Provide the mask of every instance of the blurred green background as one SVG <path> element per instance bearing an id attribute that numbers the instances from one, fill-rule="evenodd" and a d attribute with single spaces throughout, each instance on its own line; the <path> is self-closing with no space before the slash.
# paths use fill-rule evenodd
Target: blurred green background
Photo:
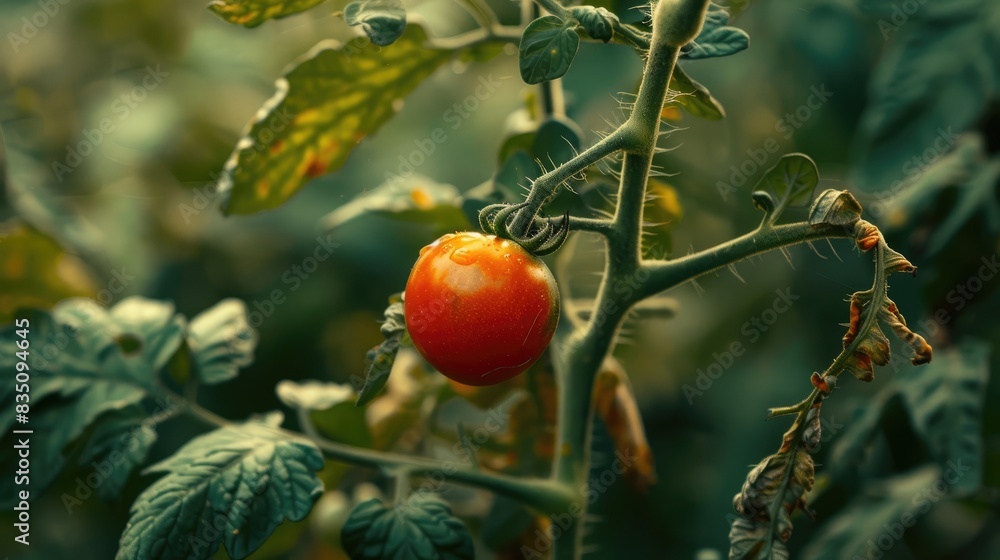
<path id="1" fill-rule="evenodd" d="M 281 407 L 273 389 L 281 378 L 345 381 L 364 372 L 365 351 L 380 341 L 378 326 L 388 296 L 401 290 L 418 249 L 441 233 L 432 227 L 372 215 L 338 229 L 334 254 L 292 291 L 282 275 L 313 253 L 322 217 L 377 186 L 432 128 L 447 126 L 446 112 L 491 73 L 501 84 L 419 167 L 418 173 L 466 191 L 493 176 L 509 113 L 524 107 L 531 89 L 518 76 L 515 48 L 487 62 L 447 64 L 417 89 L 391 121 L 357 147 L 342 170 L 316 179 L 281 208 L 248 216 L 223 217 L 216 207 L 213 184 L 246 124 L 269 96 L 286 65 L 323 38 L 354 38 L 330 3 L 250 30 L 229 24 L 207 10 L 203 0 L 69 0 L 48 16 L 34 0 L 4 0 L 0 7 L 0 117 L 9 175 L 2 211 L 42 231 L 72 255 L 54 263 L 47 255 L 60 250 L 34 238 L 25 270 L 5 260 L 1 280 L 4 321 L 19 304 L 49 306 L 63 297 L 88 293 L 114 302 L 132 294 L 170 300 L 189 318 L 227 296 L 262 303 L 275 288 L 288 297 L 260 326 L 256 361 L 235 381 L 203 390 L 202 404 L 231 419 Z M 961 458 L 980 457 L 982 482 L 947 492 L 884 554 L 884 558 L 1000 558 L 1000 424 L 997 355 L 979 351 L 998 340 L 998 279 L 983 279 L 971 297 L 955 296 L 999 250 L 1000 21 L 993 2 L 758 1 L 740 3 L 734 24 L 750 33 L 751 48 L 732 57 L 683 64 L 726 107 L 727 119 L 707 122 L 684 114 L 663 145 L 677 148 L 660 158 L 683 214 L 670 230 L 671 256 L 702 249 L 754 228 L 760 217 L 748 199 L 753 182 L 784 152 L 804 151 L 817 161 L 825 188 L 851 188 L 868 211 L 865 218 L 885 227 L 891 244 L 921 269 L 916 279 L 892 277 L 890 297 L 936 348 L 938 384 L 925 396 L 945 403 L 921 417 L 897 394 L 915 372 L 900 353 L 867 385 L 845 377 L 824 408 L 824 441 L 816 457 L 819 481 L 810 501 L 817 518 L 795 517 L 793 557 L 855 558 L 846 543 L 877 539 L 927 484 L 919 469 L 957 459 L 939 453 L 951 437 L 975 440 Z M 764 421 L 766 408 L 796 403 L 810 391 L 808 377 L 838 354 L 849 293 L 871 286 L 871 260 L 844 242 L 791 249 L 790 262 L 777 253 L 737 265 L 742 280 L 724 271 L 672 291 L 679 304 L 675 317 L 631 322 L 617 353 L 633 382 L 660 481 L 641 494 L 627 484 L 611 485 L 588 520 L 588 558 L 714 558 L 726 556 L 732 501 L 751 465 L 777 449 L 788 420 Z M 30 558 L 111 559 L 132 501 L 151 478 L 134 476 L 121 501 L 107 504 L 92 498 L 68 515 L 58 496 L 74 487 L 76 473 L 67 473 L 35 508 Z M 585 145 L 622 118 L 615 96 L 637 86 L 642 61 L 628 47 L 586 43 L 564 81 L 568 115 L 581 126 Z M 341 558 L 339 551 L 306 522 L 280 532 L 255 558 Z M 442 36 L 468 27 L 472 20 L 446 0 L 406 3 Z M 163 458 L 201 429 L 186 419 L 164 423 L 152 457 Z M 567 272 L 575 297 L 595 288 L 591 262 L 581 259 Z M 21 250 L 29 235 L 8 220 L 0 246 L 4 259 Z M 2 555 L 25 557 L 12 541 L 11 513 L 2 512 Z M 718 361 L 725 371 L 705 389 L 697 386 L 699 373 Z M 788 312 L 772 314 L 777 289 L 796 296 Z M 489 3 L 505 18 L 515 17 L 517 4 L 496 0 Z M 865 444 L 831 459 L 842 438 Z M 372 473 L 358 472 L 343 481 L 384 483 Z M 736 341 L 747 350 L 731 361 L 721 355 Z M 948 324 L 919 329 L 942 308 Z M 604 3 L 622 14 L 636 14 L 626 3 Z M 971 382 L 954 370 L 981 367 Z M 73 160 L 83 141 L 93 152 Z M 764 330 L 752 321 L 773 318 Z"/>

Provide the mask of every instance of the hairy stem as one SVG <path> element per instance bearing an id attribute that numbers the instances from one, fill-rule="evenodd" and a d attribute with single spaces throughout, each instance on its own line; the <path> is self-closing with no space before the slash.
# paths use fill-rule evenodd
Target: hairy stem
<path id="1" fill-rule="evenodd" d="M 590 463 L 591 437 L 594 411 L 592 394 L 596 377 L 603 360 L 611 352 L 618 329 L 628 309 L 638 300 L 615 289 L 617 284 L 635 274 L 639 266 L 642 216 L 647 181 L 659 133 L 660 115 L 681 44 L 662 36 L 661 28 L 673 28 L 663 22 L 671 16 L 658 9 L 658 17 L 654 18 L 653 38 L 635 108 L 626 123 L 605 140 L 618 137 L 625 154 L 618 194 L 618 203 L 606 241 L 605 270 L 590 319 L 582 331 L 576 330 L 556 355 L 556 371 L 560 396 L 556 461 L 553 473 L 555 480 L 577 492 L 578 515 L 574 515 L 577 526 L 554 542 L 553 557 L 558 560 L 575 560 L 579 557 L 583 539 L 582 518 L 586 503 L 581 498 L 586 485 Z M 700 29 L 701 20 L 694 23 Z"/>
<path id="2" fill-rule="evenodd" d="M 533 182 L 531 190 L 526 199 L 526 207 L 515 216 L 512 231 L 519 232 L 525 231 L 542 206 L 556 194 L 557 187 L 606 157 L 626 148 L 630 145 L 628 139 L 622 129 L 618 129 L 565 163 L 544 174 Z"/>
<path id="3" fill-rule="evenodd" d="M 737 262 L 746 258 L 783 247 L 817 239 L 844 237 L 849 237 L 853 234 L 841 226 L 815 225 L 805 222 L 799 222 L 758 229 L 712 248 L 669 261 L 644 261 L 641 266 L 641 276 L 647 277 L 637 291 L 637 297 L 644 298 L 674 287 L 689 280 Z"/>

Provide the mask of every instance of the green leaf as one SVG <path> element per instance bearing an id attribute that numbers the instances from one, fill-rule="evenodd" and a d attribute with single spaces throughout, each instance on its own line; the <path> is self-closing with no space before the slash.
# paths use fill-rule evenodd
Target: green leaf
<path id="1" fill-rule="evenodd" d="M 146 472 L 162 472 L 167 474 L 155 482 L 141 494 L 131 508 L 131 518 L 121 538 L 117 560 L 176 559 L 202 559 L 211 557 L 222 543 L 231 559 L 245 558 L 259 547 L 284 520 L 299 521 L 306 517 L 324 488 L 315 473 L 323 467 L 323 457 L 319 449 L 309 441 L 295 437 L 274 427 L 272 419 L 221 428 L 192 440 L 171 457 L 149 468 Z"/>
<path id="2" fill-rule="evenodd" d="M 895 379 L 873 398 L 868 399 L 858 407 L 850 421 L 837 435 L 829 454 L 829 475 L 835 479 L 840 479 L 855 472 L 864 461 L 867 452 L 875 438 L 884 419 L 902 410 L 901 397 L 898 392 Z"/>
<path id="3" fill-rule="evenodd" d="M 765 174 L 757 184 L 752 195 L 756 201 L 760 201 L 762 196 L 770 196 L 776 205 L 769 213 L 769 220 L 773 223 L 785 208 L 803 206 L 807 205 L 812 199 L 813 192 L 819 181 L 818 169 L 813 161 L 809 156 L 799 153 L 792 153 L 784 156 L 772 167 Z"/>
<path id="4" fill-rule="evenodd" d="M 195 369 L 201 382 L 208 384 L 216 384 L 235 378 L 241 368 L 252 364 L 258 337 L 256 331 L 251 327 L 245 302 L 235 299 L 225 299 L 197 316 L 191 321 L 187 336 L 187 342 L 192 354 Z"/>
<path id="5" fill-rule="evenodd" d="M 184 318 L 173 315 L 173 306 L 137 297 L 131 297 L 118 304 L 110 312 L 91 300 L 79 299 L 66 300 L 55 307 L 51 313 L 33 310 L 23 315 L 30 323 L 28 364 L 32 372 L 39 374 L 32 379 L 31 394 L 33 404 L 53 395 L 69 398 L 100 388 L 101 384 L 121 385 L 152 393 L 158 391 L 156 375 L 180 346 L 184 328 Z M 0 347 L 4 352 L 0 357 L 0 366 L 14 370 L 17 343 L 21 338 L 13 324 L 0 332 Z M 5 409 L 0 417 L 0 428 L 6 429 L 13 420 L 13 411 Z M 128 339 L 134 347 L 127 350 L 121 342 Z"/>
<path id="6" fill-rule="evenodd" d="M 562 77 L 568 71 L 579 48 L 580 40 L 575 28 L 576 21 L 563 21 L 555 16 L 550 15 L 533 20 L 524 30 L 519 47 L 519 66 L 522 79 L 528 84 L 537 84 Z"/>
<path id="7" fill-rule="evenodd" d="M 936 349 L 933 361 L 898 376 L 869 403 L 838 437 L 831 451 L 832 474 L 839 478 L 851 473 L 861 464 L 880 426 L 889 418 L 900 417 L 896 413 L 904 413 L 910 420 L 914 432 L 922 439 L 932 458 L 943 471 L 956 465 L 962 476 L 950 484 L 952 494 L 969 495 L 980 487 L 983 476 L 983 442 L 981 437 L 983 406 L 989 374 L 989 345 L 983 342 L 967 341 L 952 348 Z"/>
<path id="8" fill-rule="evenodd" d="M 932 456 L 944 470 L 956 464 L 965 469 L 951 487 L 952 494 L 967 495 L 975 493 L 981 485 L 983 464 L 982 419 L 989 373 L 989 344 L 977 341 L 965 341 L 960 344 L 937 352 L 932 362 L 907 373 L 905 381 L 897 384 L 915 430 L 925 442 Z"/>
<path id="9" fill-rule="evenodd" d="M 157 435 L 150 422 L 145 422 L 146 413 L 142 408 L 134 406 L 110 413 L 99 421 L 79 459 L 79 465 L 84 468 L 90 467 L 103 477 L 95 490 L 98 496 L 106 502 L 118 498 L 132 471 L 145 462 L 147 455 L 157 439 Z"/>
<path id="10" fill-rule="evenodd" d="M 481 531 L 481 537 L 484 543 L 492 549 L 499 549 L 519 537 L 533 522 L 533 514 L 528 508 L 512 498 L 497 495 L 483 523 Z"/>
<path id="11" fill-rule="evenodd" d="M 282 380 L 276 387 L 277 396 L 286 406 L 310 410 L 325 410 L 341 403 L 353 400 L 355 396 L 355 390 L 350 386 L 330 382 L 312 381 L 303 381 L 299 382 L 288 380 Z"/>
<path id="12" fill-rule="evenodd" d="M 727 56 L 746 49 L 749 44 L 749 36 L 742 30 L 732 27 L 722 27 L 709 31 L 705 31 L 691 44 L 692 48 L 682 54 L 682 58 L 691 59 L 697 59 Z"/>
<path id="13" fill-rule="evenodd" d="M 680 56 L 687 59 L 700 59 L 727 56 L 746 49 L 749 44 L 749 36 L 743 30 L 725 25 L 729 20 L 729 14 L 724 8 L 711 3 L 702 30 L 693 42 L 684 47 Z"/>
<path id="14" fill-rule="evenodd" d="M 270 19 L 280 19 L 306 10 L 323 2 L 325 0 L 213 0 L 209 5 L 209 9 L 227 22 L 251 28 L 258 26 Z"/>
<path id="15" fill-rule="evenodd" d="M 403 344 L 408 341 L 406 329 L 403 303 L 399 301 L 392 301 L 385 311 L 385 319 L 380 329 L 386 340 L 369 351 L 367 356 L 368 364 L 365 381 L 359 393 L 356 405 L 360 407 L 372 401 L 381 392 L 388 380 L 396 355 Z"/>
<path id="16" fill-rule="evenodd" d="M 931 508 L 934 502 L 927 498 L 927 492 L 932 491 L 942 472 L 936 466 L 929 465 L 869 486 L 863 494 L 856 498 L 835 517 L 825 523 L 817 536 L 813 536 L 801 557 L 820 560 L 839 560 L 845 558 L 873 558 L 884 553 L 875 540 L 886 534 L 887 526 L 898 526 L 901 533 Z M 906 527 L 902 524 L 912 518 Z"/>
<path id="17" fill-rule="evenodd" d="M 308 180 L 339 169 L 345 162 L 352 149 L 366 136 L 375 132 L 396 113 L 400 101 L 451 56 L 450 51 L 427 48 L 425 31 L 419 25 L 409 25 L 399 40 L 387 47 L 358 48 L 329 41 L 321 43 L 295 64 L 279 82 L 277 94 L 267 102 L 228 161 L 219 188 L 223 211 L 228 214 L 247 214 L 279 206 L 297 192 Z"/>
<path id="18" fill-rule="evenodd" d="M 184 317 L 176 314 L 172 303 L 133 296 L 123 300 L 110 309 L 107 316 L 117 330 L 113 340 L 117 345 L 124 362 L 134 378 L 142 381 L 150 389 L 157 390 L 156 376 L 168 363 L 180 347 L 187 327 Z"/>
<path id="19" fill-rule="evenodd" d="M 706 87 L 689 77 L 679 66 L 675 66 L 670 83 L 670 94 L 664 107 L 677 106 L 681 107 L 693 116 L 710 120 L 718 120 L 725 117 L 725 111 L 719 101 L 714 98 Z"/>
<path id="20" fill-rule="evenodd" d="M 360 26 L 374 45 L 386 46 L 396 41 L 402 34 L 406 25 L 406 12 L 400 0 L 362 0 L 349 3 L 344 10 L 344 18 L 346 23 L 351 26 Z"/>
<path id="21" fill-rule="evenodd" d="M 587 5 L 570 7 L 570 12 L 575 19 L 580 23 L 587 35 L 594 39 L 607 43 L 613 38 L 615 25 L 619 23 L 619 18 L 613 13 L 602 7 L 596 7 Z"/>
<path id="22" fill-rule="evenodd" d="M 59 474 L 65 463 L 67 447 L 78 440 L 92 424 L 105 414 L 132 408 L 148 397 L 159 392 L 156 376 L 178 349 L 183 339 L 184 319 L 175 315 L 172 305 L 134 297 L 123 301 L 109 311 L 90 300 L 78 299 L 66 300 L 49 312 L 34 310 L 21 315 L 29 320 L 29 364 L 31 376 L 29 427 L 46 437 L 36 439 L 31 461 L 38 468 L 31 476 L 31 491 L 40 495 Z M 18 340 L 22 340 L 13 324 L 0 332 L 0 369 L 14 371 Z M 15 422 L 15 410 L 9 407 L 0 410 L 0 429 L 8 433 Z M 13 476 L 0 483 L 0 501 L 5 503 L 13 498 Z M 13 383 L 0 387 L 0 397 L 12 399 Z"/>
<path id="23" fill-rule="evenodd" d="M 1000 157 L 996 157 L 977 168 L 975 173 L 958 191 L 958 199 L 943 223 L 936 228 L 926 254 L 927 258 L 938 255 L 950 246 L 961 230 L 978 216 L 982 215 L 987 237 L 995 238 L 1000 233 L 1000 202 L 997 198 L 997 189 L 1000 184 Z"/>
<path id="24" fill-rule="evenodd" d="M 15 218 L 0 224 L 0 266 L 4 272 L 0 279 L 0 324 L 12 323 L 19 308 L 50 308 L 63 299 L 74 297 L 92 297 L 97 295 L 96 283 L 91 272 L 82 260 L 64 250 L 55 240 Z"/>
<path id="25" fill-rule="evenodd" d="M 824 224 L 842 226 L 850 226 L 857 222 L 861 217 L 862 208 L 860 204 L 848 190 L 839 191 L 834 189 L 828 189 L 821 193 L 816 199 L 810 209 L 808 219 L 811 225 L 819 225 Z"/>
<path id="26" fill-rule="evenodd" d="M 352 560 L 380 560 L 391 558 L 398 560 L 470 560 L 474 558 L 474 549 L 471 537 L 464 523 L 453 516 L 449 507 L 442 502 L 425 499 L 415 493 L 405 502 L 390 508 L 375 498 L 357 505 L 351 513 L 342 530 L 342 541 L 344 550 Z"/>
<path id="27" fill-rule="evenodd" d="M 32 496 L 41 496 L 57 478 L 65 465 L 68 454 L 63 451 L 84 434 L 87 428 L 105 414 L 136 405 L 148 395 L 144 391 L 132 385 L 103 380 L 91 381 L 86 387 L 69 390 L 70 383 L 61 384 L 63 389 L 53 388 L 54 382 L 44 382 L 44 374 L 35 373 L 32 378 L 32 406 L 27 427 L 43 437 L 32 437 L 31 458 L 32 470 L 28 487 Z M 7 507 L 15 502 L 15 492 L 26 488 L 12 484 L 15 477 L 9 476 L 0 481 L 0 504 Z M 5 453 L 0 465 L 13 473 L 18 470 L 16 453 Z M 14 435 L 7 428 L 2 442 L 6 449 L 11 449 L 19 437 L 31 437 Z M 57 390 L 62 398 L 41 400 L 37 394 L 53 394 Z M 98 491 L 104 491 L 105 480 Z"/>
<path id="28" fill-rule="evenodd" d="M 401 221 L 428 224 L 433 224 L 439 229 L 456 231 L 467 228 L 469 224 L 459 206 L 459 191 L 453 185 L 440 183 L 418 174 L 412 174 L 406 177 L 394 176 L 381 185 L 359 196 L 350 202 L 341 206 L 323 218 L 322 226 L 326 231 L 331 232 L 358 219 L 364 219 L 373 214 Z"/>
<path id="29" fill-rule="evenodd" d="M 1000 50 L 1000 4 L 992 0 L 981 0 L 921 3 L 919 10 L 900 25 L 892 11 L 898 8 L 891 2 L 882 0 L 864 2 L 862 6 L 879 18 L 876 23 L 887 46 L 881 54 L 868 84 L 868 102 L 861 120 L 855 149 L 859 156 L 855 171 L 855 181 L 864 191 L 882 193 L 896 189 L 901 182 L 919 176 L 922 168 L 944 154 L 956 141 L 957 134 L 974 126 L 987 111 L 996 90 L 1000 73 L 1000 59 L 992 54 Z"/>

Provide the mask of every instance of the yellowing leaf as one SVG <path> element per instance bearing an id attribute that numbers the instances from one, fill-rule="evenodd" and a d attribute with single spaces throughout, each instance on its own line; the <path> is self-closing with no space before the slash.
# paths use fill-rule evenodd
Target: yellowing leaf
<path id="1" fill-rule="evenodd" d="M 654 179 L 649 179 L 647 189 L 649 196 L 644 208 L 643 249 L 643 255 L 652 258 L 661 258 L 672 250 L 672 229 L 683 214 L 677 191 L 671 186 L 661 181 Z"/>
<path id="2" fill-rule="evenodd" d="M 57 242 L 46 235 L 16 219 L 0 224 L 0 323 L 12 322 L 17 309 L 30 307 L 49 309 L 62 299 L 80 296 L 93 297 L 96 293 L 96 284 L 90 271 L 80 259 L 64 251 Z"/>
<path id="3" fill-rule="evenodd" d="M 224 213 L 247 214 L 279 206 L 290 198 L 309 180 L 340 168 L 352 150 L 364 137 L 373 133 L 392 117 L 400 101 L 452 55 L 451 51 L 425 48 L 426 33 L 417 25 L 409 25 L 398 41 L 387 47 L 344 45 L 330 41 L 320 43 L 277 83 L 278 92 L 261 110 L 227 162 L 219 187 Z"/>
<path id="4" fill-rule="evenodd" d="M 635 488 L 642 491 L 657 480 L 653 458 L 644 429 L 638 407 L 630 384 L 620 363 L 613 358 L 606 358 L 595 382 L 594 397 L 596 411 L 604 422 L 618 452 L 635 463 L 626 472 L 626 476 Z"/>
<path id="5" fill-rule="evenodd" d="M 683 212 L 677 192 L 672 186 L 657 180 L 650 180 L 648 186 L 648 192 L 653 198 L 653 206 L 658 210 L 657 217 L 661 217 L 667 221 L 671 221 L 679 219 L 683 216 Z"/>
<path id="6" fill-rule="evenodd" d="M 670 91 L 664 111 L 672 107 L 680 107 L 693 116 L 709 120 L 718 120 L 725 117 L 725 111 L 721 104 L 711 94 L 706 87 L 689 77 L 678 65 L 672 74 L 669 86 Z"/>
<path id="7" fill-rule="evenodd" d="M 676 122 L 682 120 L 682 113 L 677 105 L 665 105 L 661 111 L 661 118 L 668 121 Z"/>
<path id="8" fill-rule="evenodd" d="M 227 22 L 244 26 L 250 28 L 255 27 L 270 19 L 278 19 L 304 11 L 323 2 L 325 0 L 215 0 L 209 4 L 209 9 Z"/>

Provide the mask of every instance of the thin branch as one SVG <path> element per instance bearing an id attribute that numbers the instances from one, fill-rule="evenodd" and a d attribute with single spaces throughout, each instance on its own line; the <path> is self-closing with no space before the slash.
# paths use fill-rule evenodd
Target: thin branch
<path id="1" fill-rule="evenodd" d="M 427 43 L 430 48 L 444 50 L 459 50 L 491 42 L 519 43 L 522 31 L 520 27 L 512 26 L 493 25 L 489 27 L 481 27 L 454 36 L 439 38 L 428 38 Z"/>
<path id="2" fill-rule="evenodd" d="M 630 135 L 624 128 L 620 128 L 577 155 L 565 163 L 547 172 L 533 182 L 531 189 L 526 199 L 526 207 L 518 212 L 511 227 L 512 231 L 524 231 L 534 218 L 541 206 L 555 195 L 557 187 L 606 157 L 625 149 L 631 145 Z"/>
<path id="3" fill-rule="evenodd" d="M 548 479 L 515 477 L 465 468 L 460 462 L 442 461 L 356 447 L 327 440 L 320 435 L 308 418 L 308 411 L 299 408 L 299 419 L 306 434 L 288 430 L 283 430 L 289 437 L 298 438 L 306 437 L 316 445 L 328 458 L 352 465 L 388 471 L 408 470 L 411 476 L 420 476 L 438 481 L 449 481 L 487 489 L 514 499 L 548 513 L 566 511 L 573 499 L 573 493 L 564 485 Z M 178 401 L 189 415 L 214 428 L 230 427 L 232 422 L 175 393 L 171 397 Z"/>
<path id="4" fill-rule="evenodd" d="M 480 487 L 517 500 L 545 512 L 553 513 L 566 510 L 572 500 L 572 493 L 564 486 L 554 481 L 546 479 L 516 477 L 495 473 L 491 473 L 460 467 L 458 462 L 440 461 L 425 458 L 359 448 L 323 439 L 313 441 L 328 458 L 358 466 L 391 471 L 403 468 L 408 469 L 411 475 Z"/>
<path id="5" fill-rule="evenodd" d="M 846 237 L 853 235 L 843 227 L 824 225 L 815 225 L 806 222 L 778 225 L 764 230 L 758 229 L 720 245 L 670 261 L 644 261 L 640 268 L 650 276 L 637 292 L 639 299 L 664 291 L 694 278 L 719 269 L 747 258 L 766 252 L 815 239 Z"/>

